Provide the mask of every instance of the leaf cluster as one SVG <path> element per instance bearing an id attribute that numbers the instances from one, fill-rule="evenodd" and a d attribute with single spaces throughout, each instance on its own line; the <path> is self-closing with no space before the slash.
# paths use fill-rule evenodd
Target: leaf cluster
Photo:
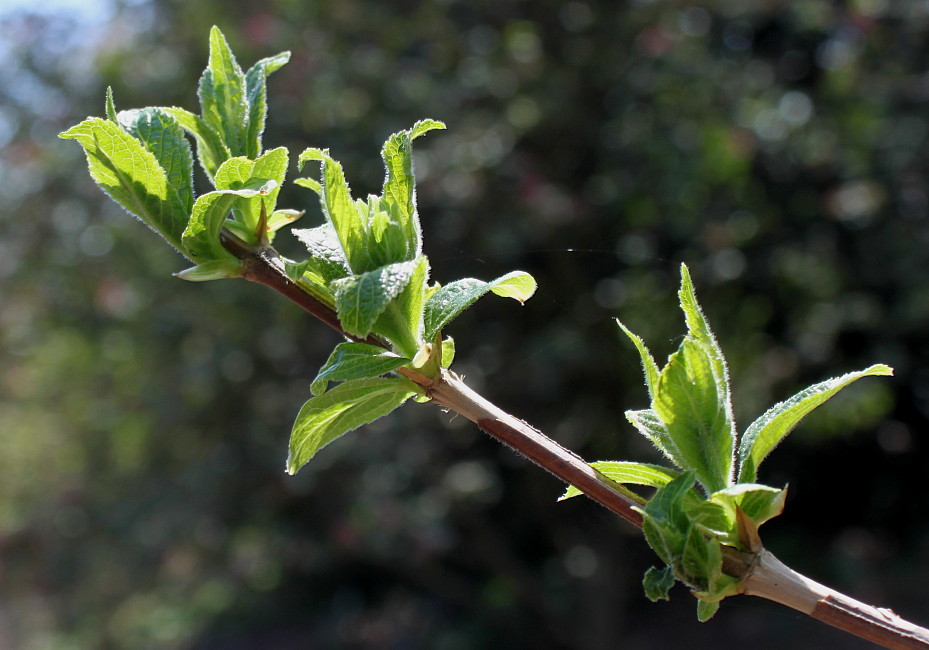
<path id="1" fill-rule="evenodd" d="M 442 334 L 444 327 L 484 294 L 491 293 L 525 302 L 535 291 L 535 279 L 518 270 L 489 282 L 468 278 L 441 285 L 429 282 L 429 260 L 423 253 L 422 232 L 417 211 L 412 142 L 421 135 L 446 126 L 436 120 L 423 120 L 389 137 L 380 152 L 386 171 L 381 195 L 354 200 L 340 163 L 326 149 L 308 148 L 297 159 L 298 170 L 311 160 L 320 164 L 320 178 L 297 178 L 294 183 L 318 192 L 325 222 L 318 227 L 293 231 L 310 253 L 305 261 L 284 260 L 285 271 L 300 287 L 324 305 L 334 309 L 348 341 L 337 346 L 312 383 L 312 396 L 300 410 L 292 431 L 287 470 L 293 473 L 336 437 L 388 413 L 414 395 L 427 400 L 421 387 L 394 372 L 403 368 L 432 380 L 454 357 L 454 341 Z M 59 135 L 62 139 L 76 139 L 84 149 L 91 176 L 110 197 L 158 233 L 196 265 L 177 274 L 184 280 L 200 281 L 243 276 L 243 261 L 224 247 L 223 237 L 236 238 L 249 251 L 269 251 L 276 232 L 302 215 L 302 211 L 277 208 L 277 198 L 290 164 L 287 148 L 263 149 L 262 138 L 267 112 L 266 78 L 290 60 L 289 51 L 262 60 L 243 72 L 220 29 L 211 28 L 209 61 L 198 83 L 199 115 L 179 107 L 153 107 L 117 112 L 111 89 L 106 93 L 106 118 L 90 117 Z M 196 197 L 193 186 L 193 152 L 185 134 L 194 139 L 198 161 L 214 189 Z"/>
<path id="2" fill-rule="evenodd" d="M 738 578 L 723 573 L 723 546 L 756 553 L 762 548 L 757 528 L 782 511 L 787 490 L 755 483 L 759 465 L 808 413 L 850 384 L 865 376 L 893 374 L 888 366 L 876 365 L 813 385 L 769 409 L 739 436 L 732 414 L 728 368 L 722 352 L 699 305 L 687 267 L 682 265 L 679 297 L 687 328 L 686 336 L 661 369 L 642 340 L 619 321 L 619 325 L 639 351 L 651 404 L 647 409 L 626 411 L 627 420 L 671 462 L 673 467 L 626 461 L 603 461 L 591 464 L 607 478 L 621 485 L 640 485 L 657 489 L 641 510 L 645 538 L 665 564 L 664 569 L 650 569 L 643 580 L 646 593 L 651 599 L 666 598 L 676 578 L 689 586 L 698 600 L 698 618 L 707 620 L 725 597 L 739 592 Z M 562 499 L 580 493 L 571 486 Z"/>

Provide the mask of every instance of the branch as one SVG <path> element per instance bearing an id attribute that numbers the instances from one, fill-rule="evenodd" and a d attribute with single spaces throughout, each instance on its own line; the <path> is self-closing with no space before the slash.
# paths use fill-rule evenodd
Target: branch
<path id="1" fill-rule="evenodd" d="M 763 597 L 790 607 L 828 624 L 888 648 L 901 649 L 929 648 L 929 630 L 915 625 L 901 618 L 889 609 L 872 607 L 813 581 L 787 567 L 768 551 L 762 549 L 759 553 L 755 569 L 742 583 L 745 594 Z"/>
<path id="2" fill-rule="evenodd" d="M 890 610 L 874 608 L 817 583 L 792 570 L 763 548 L 756 555 L 724 546 L 724 572 L 741 580 L 744 594 L 766 598 L 790 607 L 839 629 L 894 650 L 929 649 L 929 631 L 904 620 Z M 588 497 L 638 527 L 642 528 L 642 516 L 635 508 L 644 506 L 642 498 L 603 476 L 581 458 L 525 422 L 505 412 L 472 390 L 453 372 L 445 370 L 435 379 L 401 368 L 400 372 L 423 387 L 434 402 L 475 422 L 480 429 L 565 482 L 578 488 Z M 318 300 L 286 275 L 282 258 L 269 246 L 252 247 L 224 230 L 222 244 L 242 262 L 242 278 L 270 287 L 285 296 L 347 338 L 359 341 L 342 329 L 335 311 Z M 364 342 L 384 346 L 383 342 L 369 336 Z"/>

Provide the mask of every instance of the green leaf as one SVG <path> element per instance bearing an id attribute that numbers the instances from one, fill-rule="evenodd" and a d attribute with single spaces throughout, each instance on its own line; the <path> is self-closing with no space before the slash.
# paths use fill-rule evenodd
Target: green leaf
<path id="1" fill-rule="evenodd" d="M 180 126 L 172 116 L 157 108 L 147 108 L 120 112 L 117 117 L 121 126 L 144 145 L 154 156 L 166 174 L 168 182 L 168 199 L 174 213 L 178 215 L 184 215 L 185 223 L 191 212 L 194 200 L 192 169 L 193 165 L 191 149 Z"/>
<path id="2" fill-rule="evenodd" d="M 725 524 L 716 536 L 725 544 L 753 551 L 760 547 L 760 540 L 758 536 L 758 528 L 768 520 L 780 514 L 783 510 L 786 497 L 786 490 L 758 484 L 740 483 L 711 495 L 707 505 L 716 505 L 722 512 L 726 520 Z"/>
<path id="3" fill-rule="evenodd" d="M 441 287 L 430 296 L 425 306 L 425 339 L 431 340 L 450 322 L 488 291 L 504 297 L 510 297 L 522 302 L 529 299 L 536 289 L 536 283 L 530 274 L 520 271 L 515 271 L 488 282 L 468 278 L 455 281 Z"/>
<path id="4" fill-rule="evenodd" d="M 374 378 L 347 382 L 339 385 L 320 396 L 313 397 L 304 404 L 297 416 L 291 435 L 287 469 L 288 473 L 294 474 L 322 448 L 343 434 L 386 415 L 401 405 L 415 393 L 408 381 L 398 378 Z"/>
<path id="5" fill-rule="evenodd" d="M 89 118 L 58 135 L 63 139 L 75 139 L 84 148 L 90 174 L 104 192 L 125 209 L 161 235 L 178 250 L 186 252 L 180 239 L 189 215 L 179 210 L 179 205 L 170 189 L 167 175 L 155 155 L 117 124 L 111 121 L 98 118 Z"/>
<path id="6" fill-rule="evenodd" d="M 732 464 L 732 429 L 713 370 L 713 359 L 706 346 L 688 335 L 660 374 L 654 410 L 667 428 L 668 434 L 680 454 L 684 467 L 694 469 L 698 479 L 708 492 L 714 492 L 729 486 Z"/>
<path id="7" fill-rule="evenodd" d="M 304 215 L 304 211 L 289 209 L 279 209 L 273 211 L 269 216 L 267 224 L 269 235 L 275 232 L 283 227 L 296 221 Z"/>
<path id="8" fill-rule="evenodd" d="M 366 249 L 365 226 L 363 218 L 351 197 L 351 191 L 345 178 L 341 164 L 330 157 L 327 150 L 309 148 L 300 154 L 298 161 L 298 170 L 307 161 L 320 161 L 322 178 L 320 185 L 322 209 L 328 222 L 332 225 L 347 259 L 349 266 L 354 273 L 362 273 L 374 270 L 371 264 L 370 252 Z"/>
<path id="9" fill-rule="evenodd" d="M 205 262 L 196 266 L 189 268 L 175 274 L 176 277 L 187 281 L 198 282 L 237 277 L 241 276 L 241 269 L 239 261 L 235 259 L 222 259 Z"/>
<path id="10" fill-rule="evenodd" d="M 633 343 L 637 349 L 640 355 L 650 398 L 654 400 L 659 378 L 660 372 L 656 363 L 650 352 L 641 338 L 630 331 L 622 322 L 617 319 L 616 322 L 623 331 Z"/>
<path id="11" fill-rule="evenodd" d="M 410 137 L 412 141 L 431 130 L 444 130 L 448 127 L 443 122 L 436 120 L 427 118 L 416 122 L 410 130 Z"/>
<path id="12" fill-rule="evenodd" d="M 311 389 L 314 395 L 320 395 L 328 389 L 329 381 L 346 381 L 371 378 L 380 376 L 394 370 L 410 362 L 410 360 L 399 356 L 380 347 L 363 343 L 351 342 L 338 344 L 313 381 Z"/>
<path id="13" fill-rule="evenodd" d="M 691 525 L 685 509 L 685 500 L 694 487 L 695 471 L 686 471 L 677 476 L 663 487 L 659 489 L 648 503 L 643 513 L 647 518 L 685 534 Z"/>
<path id="14" fill-rule="evenodd" d="M 112 88 L 108 86 L 106 91 L 105 110 L 108 119 L 112 122 L 119 123 L 114 100 Z"/>
<path id="15" fill-rule="evenodd" d="M 712 618 L 718 610 L 720 606 L 720 601 L 713 601 L 711 602 L 697 599 L 697 617 L 700 622 L 705 622 Z"/>
<path id="16" fill-rule="evenodd" d="M 201 114 L 206 124 L 222 137 L 224 143 L 234 157 L 248 154 L 247 140 L 249 106 L 246 97 L 246 83 L 244 75 L 219 28 L 215 26 L 210 31 L 210 52 L 208 65 L 201 77 L 198 94 L 201 106 Z"/>
<path id="17" fill-rule="evenodd" d="M 658 488 L 662 488 L 679 475 L 679 472 L 657 465 L 628 461 L 598 461 L 589 464 L 608 479 L 622 485 L 630 484 Z M 580 495 L 582 492 L 573 486 L 569 486 L 560 501 Z"/>
<path id="18" fill-rule="evenodd" d="M 245 75 L 246 99 L 248 106 L 248 124 L 246 134 L 246 155 L 253 159 L 258 158 L 262 150 L 262 141 L 261 137 L 264 130 L 267 108 L 266 80 L 269 75 L 283 66 L 290 60 L 290 52 L 285 51 L 274 56 L 263 59 L 254 64 Z"/>
<path id="19" fill-rule="evenodd" d="M 220 233 L 227 220 L 227 216 L 237 200 L 253 198 L 267 191 L 261 188 L 252 189 L 220 190 L 201 195 L 195 202 L 190 220 L 183 234 L 183 244 L 192 260 L 202 264 L 209 261 L 235 259 L 220 243 Z"/>
<path id="20" fill-rule="evenodd" d="M 455 354 L 455 345 L 453 337 L 446 337 L 441 344 L 441 368 L 449 368 L 454 360 Z"/>
<path id="21" fill-rule="evenodd" d="M 417 265 L 417 262 L 404 262 L 389 265 L 372 271 L 335 280 L 331 284 L 335 299 L 337 313 L 341 324 L 347 333 L 360 337 L 366 337 L 372 330 L 373 326 L 392 300 L 398 296 L 408 283 Z"/>
<path id="22" fill-rule="evenodd" d="M 413 139 L 433 129 L 444 129 L 445 125 L 434 120 L 424 120 L 416 123 L 412 129 L 393 134 L 385 142 L 381 153 L 387 172 L 382 191 L 381 207 L 401 229 L 404 235 L 405 253 L 403 259 L 409 260 L 419 256 L 422 250 L 421 229 L 415 202 L 415 183 L 411 145 Z"/>
<path id="23" fill-rule="evenodd" d="M 397 298 L 388 304 L 387 308 L 377 320 L 373 328 L 374 332 L 390 340 L 401 355 L 411 358 L 415 357 L 423 340 L 423 306 L 427 285 L 429 270 L 428 259 L 423 255 L 410 262 L 402 263 L 413 265 L 409 279 Z"/>
<path id="24" fill-rule="evenodd" d="M 347 262 L 338 239 L 332 226 L 328 223 L 311 229 L 295 229 L 291 232 L 306 246 L 310 254 L 309 265 L 326 284 L 334 280 L 345 277 L 350 273 Z"/>
<path id="25" fill-rule="evenodd" d="M 234 157 L 225 161 L 216 173 L 215 183 L 218 190 L 236 190 L 255 186 L 259 184 L 267 186 L 266 192 L 247 201 L 239 201 L 234 205 L 236 220 L 241 226 L 242 233 L 247 236 L 242 238 L 249 243 L 257 243 L 261 236 L 257 232 L 263 203 L 267 213 L 272 214 L 275 208 L 278 194 L 286 173 L 288 162 L 288 154 L 286 148 L 281 147 L 268 151 L 255 161 L 245 157 Z M 266 227 L 265 237 L 271 240 L 271 234 Z M 268 181 L 273 181 L 275 185 L 267 185 Z"/>
<path id="26" fill-rule="evenodd" d="M 647 439 L 670 460 L 680 468 L 688 467 L 686 459 L 677 448 L 666 427 L 653 409 L 645 409 L 636 411 L 630 410 L 625 412 L 627 420 Z"/>
<path id="27" fill-rule="evenodd" d="M 669 600 L 669 590 L 673 587 L 675 580 L 673 571 L 670 567 L 666 566 L 661 568 L 651 567 L 645 573 L 643 579 L 643 585 L 646 597 L 653 602 L 660 600 Z"/>
<path id="28" fill-rule="evenodd" d="M 739 470 L 739 482 L 750 482 L 755 481 L 758 467 L 767 456 L 797 425 L 810 412 L 828 400 L 842 389 L 863 377 L 870 376 L 891 376 L 894 370 L 884 364 L 878 364 L 861 371 L 854 372 L 813 385 L 798 393 L 786 401 L 778 403 L 753 422 L 743 435 L 739 448 L 740 465 Z"/>
<path id="29" fill-rule="evenodd" d="M 197 145 L 197 154 L 201 166 L 211 181 L 214 179 L 215 175 L 221 164 L 231 157 L 231 153 L 220 135 L 199 116 L 182 108 L 174 107 L 162 107 L 161 110 L 173 117 L 183 129 L 195 138 Z"/>
<path id="30" fill-rule="evenodd" d="M 668 432 L 690 467 L 698 470 L 698 479 L 710 493 L 731 485 L 737 434 L 732 413 L 728 372 L 723 354 L 698 303 L 687 265 L 681 265 L 681 287 L 679 293 L 680 302 L 688 328 L 688 335 L 660 374 L 657 393 L 653 398 L 653 408 L 668 428 Z"/>
<path id="31" fill-rule="evenodd" d="M 722 560 L 716 540 L 707 538 L 696 526 L 691 526 L 688 530 L 679 564 L 688 584 L 702 591 L 709 587 L 709 576 L 720 568 Z"/>

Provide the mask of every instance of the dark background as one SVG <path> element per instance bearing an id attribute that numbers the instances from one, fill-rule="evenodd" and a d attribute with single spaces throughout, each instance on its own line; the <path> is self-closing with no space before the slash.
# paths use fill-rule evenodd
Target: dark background
<path id="1" fill-rule="evenodd" d="M 488 297 L 449 328 L 459 348 L 456 369 L 484 394 L 589 459 L 659 460 L 626 422 L 622 411 L 648 406 L 637 355 L 612 322 L 618 316 L 649 343 L 659 361 L 675 348 L 685 328 L 676 301 L 679 263 L 689 263 L 703 305 L 729 358 L 737 419 L 743 429 L 768 406 L 809 384 L 881 361 L 896 367 L 895 379 L 865 379 L 812 417 L 763 465 L 760 481 L 791 487 L 786 512 L 762 530 L 767 547 L 808 576 L 925 624 L 929 621 L 929 547 L 926 422 L 929 411 L 929 239 L 927 174 L 929 14 L 924 3 L 889 0 L 718 3 L 581 1 L 141 0 L 102 6 L 99 14 L 5 10 L 0 28 L 0 648 L 88 648 L 539 648 L 864 648 L 868 645 L 759 598 L 730 598 L 712 622 L 697 624 L 693 599 L 679 586 L 668 603 L 650 604 L 642 594 L 640 576 L 656 560 L 635 529 L 584 499 L 555 503 L 564 486 L 455 417 L 417 403 L 334 443 L 294 478 L 283 473 L 289 427 L 336 335 L 261 287 L 231 280 L 194 286 L 171 277 L 185 262 L 103 196 L 88 178 L 80 148 L 55 136 L 87 115 L 102 115 L 105 86 L 113 85 L 118 108 L 176 104 L 193 110 L 211 24 L 221 26 L 243 66 L 287 48 L 294 59 L 270 79 L 267 146 L 330 147 L 359 195 L 380 188 L 379 148 L 386 136 L 424 117 L 442 119 L 450 129 L 416 141 L 420 212 L 435 279 L 492 278 L 517 267 L 535 274 L 541 289 L 525 306 Z M 321 221 L 314 195 L 288 184 L 279 204 L 307 210 L 304 228 Z M 277 239 L 285 253 L 299 250 L 286 232 Z"/>

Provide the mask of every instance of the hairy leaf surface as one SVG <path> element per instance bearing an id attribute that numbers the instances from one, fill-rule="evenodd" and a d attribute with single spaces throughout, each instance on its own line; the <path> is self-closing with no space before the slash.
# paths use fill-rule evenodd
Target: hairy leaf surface
<path id="1" fill-rule="evenodd" d="M 348 342 L 337 345 L 313 382 L 311 388 L 314 395 L 320 395 L 328 389 L 329 382 L 357 380 L 376 377 L 397 369 L 410 361 L 378 346 L 355 342 Z"/>
<path id="2" fill-rule="evenodd" d="M 182 108 L 174 107 L 164 107 L 160 109 L 173 117 L 184 130 L 194 137 L 197 144 L 197 156 L 203 170 L 212 181 L 221 164 L 231 157 L 230 151 L 223 141 L 222 137 L 199 116 Z"/>
<path id="3" fill-rule="evenodd" d="M 389 265 L 372 271 L 335 280 L 331 284 L 335 299 L 337 314 L 345 331 L 355 336 L 364 337 L 371 333 L 375 323 L 387 307 L 389 303 L 399 295 L 409 282 L 416 267 L 416 262 L 405 262 Z"/>
<path id="4" fill-rule="evenodd" d="M 536 290 L 536 283 L 530 274 L 520 271 L 515 271 L 488 282 L 468 278 L 451 282 L 439 288 L 428 300 L 425 307 L 425 339 L 431 340 L 450 322 L 482 296 L 489 292 L 505 297 L 513 298 L 521 302 L 529 299 Z"/>
<path id="5" fill-rule="evenodd" d="M 184 213 L 170 191 L 167 174 L 151 151 L 119 125 L 111 121 L 99 118 L 89 118 L 58 135 L 64 139 L 76 139 L 84 149 L 90 174 L 104 192 L 125 209 L 161 235 L 173 246 L 179 250 L 185 252 L 181 239 L 189 214 Z"/>
<path id="6" fill-rule="evenodd" d="M 813 385 L 798 393 L 786 401 L 776 404 L 749 426 L 742 438 L 739 448 L 740 465 L 739 470 L 739 482 L 752 482 L 756 479 L 758 467 L 767 456 L 797 425 L 806 415 L 825 402 L 845 387 L 866 376 L 888 376 L 893 374 L 893 370 L 886 365 L 878 364 L 861 371 L 854 372 Z"/>
<path id="7" fill-rule="evenodd" d="M 202 117 L 206 124 L 222 137 L 224 143 L 232 156 L 243 156 L 248 154 L 247 139 L 248 115 L 249 108 L 246 96 L 246 84 L 244 75 L 219 27 L 214 26 L 210 33 L 210 51 L 208 65 L 201 76 L 198 95 L 200 100 Z"/>
<path id="8" fill-rule="evenodd" d="M 415 393 L 406 380 L 395 378 L 375 378 L 346 382 L 321 395 L 312 398 L 305 403 L 298 414 L 291 435 L 287 471 L 293 475 L 322 448 L 343 434 L 386 415 L 401 405 Z"/>
<path id="9" fill-rule="evenodd" d="M 598 461 L 589 464 L 595 469 L 609 479 L 622 485 L 639 485 L 657 488 L 664 487 L 680 473 L 658 465 L 629 461 Z M 580 490 L 573 486 L 569 486 L 564 494 L 559 500 L 564 500 L 582 494 Z"/>

